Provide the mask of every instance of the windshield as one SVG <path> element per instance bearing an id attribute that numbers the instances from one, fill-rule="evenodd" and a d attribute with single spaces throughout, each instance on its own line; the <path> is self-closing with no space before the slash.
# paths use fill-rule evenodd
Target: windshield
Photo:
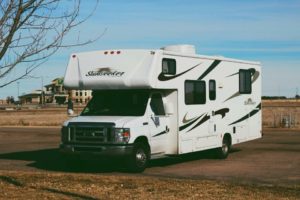
<path id="1" fill-rule="evenodd" d="M 144 115 L 146 108 L 150 92 L 146 90 L 105 90 L 103 91 L 94 91 L 92 98 L 84 109 L 81 114 L 83 116 L 140 116 Z"/>

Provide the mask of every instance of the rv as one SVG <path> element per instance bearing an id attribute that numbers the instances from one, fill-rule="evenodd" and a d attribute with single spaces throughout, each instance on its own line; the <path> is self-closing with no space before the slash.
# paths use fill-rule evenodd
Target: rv
<path id="1" fill-rule="evenodd" d="M 239 143 L 261 138 L 261 70 L 260 63 L 233 59 L 217 56 L 205 56 L 196 54 L 194 45 L 174 45 L 155 50 L 135 49 L 92 51 L 71 54 L 64 80 L 65 88 L 76 89 L 93 90 L 93 96 L 80 115 L 63 123 L 62 131 L 61 152 L 65 155 L 82 157 L 86 155 L 118 157 L 125 157 L 133 171 L 142 172 L 146 167 L 150 159 L 179 155 L 211 149 L 215 149 L 217 154 L 221 158 L 226 158 L 232 146 Z"/>

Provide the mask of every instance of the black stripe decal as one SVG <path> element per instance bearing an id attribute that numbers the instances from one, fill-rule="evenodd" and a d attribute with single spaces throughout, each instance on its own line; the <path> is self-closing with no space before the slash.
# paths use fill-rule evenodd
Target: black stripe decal
<path id="1" fill-rule="evenodd" d="M 255 71 L 252 78 L 254 78 L 252 80 L 252 84 L 257 80 L 260 75 L 259 71 Z"/>
<path id="2" fill-rule="evenodd" d="M 236 97 L 240 96 L 239 90 L 238 92 L 237 92 L 225 100 L 223 103 L 227 101 Z"/>
<path id="3" fill-rule="evenodd" d="M 215 60 L 208 68 L 198 79 L 199 80 L 201 80 L 206 76 L 218 65 L 220 65 L 218 64 L 222 61 L 220 60 Z"/>
<path id="4" fill-rule="evenodd" d="M 227 112 L 228 114 L 229 110 L 228 108 L 224 108 L 222 109 L 221 109 L 217 111 L 215 111 L 215 115 L 221 115 L 222 116 L 222 120 L 225 116 Z"/>
<path id="5" fill-rule="evenodd" d="M 197 118 L 198 117 L 195 117 L 190 119 L 186 119 L 186 117 L 188 113 L 186 113 L 182 121 L 184 125 L 185 124 L 191 121 L 192 121 Z"/>
<path id="6" fill-rule="evenodd" d="M 204 115 L 202 113 L 202 115 L 198 117 L 192 121 L 180 127 L 179 126 L 179 131 L 181 131 L 189 127 L 190 126 L 200 118 Z"/>
<path id="7" fill-rule="evenodd" d="M 228 77 L 235 76 L 233 75 L 238 75 L 240 73 L 238 72 L 227 76 Z"/>
<path id="8" fill-rule="evenodd" d="M 261 110 L 261 103 L 256 107 L 257 108 L 253 110 L 249 113 L 238 120 L 228 125 L 232 125 L 243 121 L 251 117 L 257 113 Z"/>
<path id="9" fill-rule="evenodd" d="M 206 114 L 195 126 L 188 131 L 188 132 L 196 128 L 207 121 L 208 120 L 210 119 L 210 116 Z"/>
<path id="10" fill-rule="evenodd" d="M 168 133 L 166 131 L 163 131 L 159 133 L 151 137 L 155 137 Z"/>
<path id="11" fill-rule="evenodd" d="M 215 115 L 221 115 L 222 118 L 224 118 L 229 111 L 229 109 L 227 108 L 223 108 L 221 109 L 220 109 L 216 111 L 215 110 Z M 207 120 L 211 118 L 210 117 L 207 113 L 193 128 L 188 131 L 188 132 L 196 128 L 207 121 Z M 205 114 L 202 114 L 202 115 L 198 117 L 192 121 L 184 125 L 179 128 L 179 131 L 181 131 L 187 128 L 193 124 Z"/>
<path id="12" fill-rule="evenodd" d="M 161 72 L 158 77 L 158 80 L 163 81 L 167 81 L 178 77 L 188 72 L 201 64 L 200 62 L 199 64 L 198 64 L 187 70 L 179 74 L 172 76 L 165 76 L 165 74 Z"/>

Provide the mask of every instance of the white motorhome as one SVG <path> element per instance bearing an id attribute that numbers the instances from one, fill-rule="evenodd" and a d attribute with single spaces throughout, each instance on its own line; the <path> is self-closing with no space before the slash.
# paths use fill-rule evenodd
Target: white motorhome
<path id="1" fill-rule="evenodd" d="M 71 55 L 64 79 L 64 86 L 71 89 L 78 89 L 93 90 L 93 96 L 80 115 L 65 122 L 62 129 L 62 142 L 60 146 L 62 152 L 67 155 L 71 154 L 82 156 L 89 154 L 101 156 L 128 156 L 132 169 L 136 171 L 143 171 L 150 159 L 183 154 L 215 148 L 221 158 L 226 158 L 232 145 L 262 137 L 261 128 L 261 70 L 260 63 L 226 58 L 219 56 L 205 56 L 196 54 L 194 46 L 188 45 L 174 45 L 155 50 L 130 49 L 118 50 L 108 50 L 78 53 Z"/>

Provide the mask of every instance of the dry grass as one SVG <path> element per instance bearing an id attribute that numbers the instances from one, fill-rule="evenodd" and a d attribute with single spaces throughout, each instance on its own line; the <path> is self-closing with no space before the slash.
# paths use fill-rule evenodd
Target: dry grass
<path id="1" fill-rule="evenodd" d="M 300 101 L 290 100 L 292 101 L 284 100 L 264 100 L 262 104 L 263 111 L 262 114 L 263 123 L 263 127 L 271 127 L 273 128 L 286 127 L 287 124 L 283 124 L 283 120 L 287 119 L 292 121 L 291 126 L 293 128 L 299 129 L 300 127 Z"/>
<path id="2" fill-rule="evenodd" d="M 133 175 L 129 176 L 122 175 L 118 176 L 114 175 L 67 174 L 54 173 L 48 174 L 28 172 L 10 172 L 2 171 L 0 174 L 0 199 L 244 199 L 268 199 L 272 200 L 277 199 L 300 199 L 300 188 L 297 186 L 289 188 L 248 185 L 244 185 L 225 183 L 213 181 L 177 179 L 136 176 Z"/>
<path id="3" fill-rule="evenodd" d="M 0 111 L 0 126 L 61 126 L 64 121 L 68 119 L 67 112 L 65 106 L 60 108 L 43 109 L 31 110 L 23 110 L 15 111 L 17 110 L 7 111 Z M 278 127 L 285 127 L 282 123 L 283 118 L 288 118 L 292 120 L 292 127 L 298 129 L 300 128 L 300 101 L 290 100 L 292 101 L 284 100 L 263 100 L 262 107 L 263 128 Z M 84 108 L 82 107 L 75 109 L 77 114 Z"/>
<path id="4" fill-rule="evenodd" d="M 0 126 L 53 126 L 61 126 L 63 122 L 64 121 L 68 119 L 68 116 L 65 110 L 64 112 L 61 111 L 50 111 L 34 110 L 30 110 L 28 111 L 1 111 L 0 114 Z"/>
<path id="5" fill-rule="evenodd" d="M 36 109 L 12 110 L 6 111 L 0 110 L 0 126 L 61 126 L 63 122 L 69 118 L 67 114 L 67 110 L 64 106 L 60 108 L 54 108 L 48 109 L 50 108 Z M 75 114 L 79 114 L 83 108 L 81 107 L 79 108 L 75 108 Z"/>

